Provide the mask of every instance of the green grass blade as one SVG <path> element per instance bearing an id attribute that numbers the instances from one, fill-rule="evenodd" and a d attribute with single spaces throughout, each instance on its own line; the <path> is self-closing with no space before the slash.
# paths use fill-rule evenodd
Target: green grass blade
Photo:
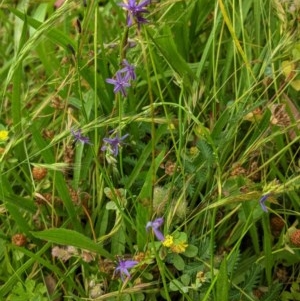
<path id="1" fill-rule="evenodd" d="M 271 237 L 272 237 L 270 229 L 270 225 L 268 215 L 264 214 L 262 221 L 263 231 L 263 239 L 264 259 L 265 269 L 267 281 L 269 285 L 270 287 L 272 283 L 272 269 L 274 264 L 272 250 L 272 242 Z"/>
<path id="2" fill-rule="evenodd" d="M 52 28 L 53 24 L 58 17 L 66 13 L 67 13 L 68 7 L 63 5 L 63 9 L 58 11 L 52 15 L 50 19 L 49 19 L 45 22 L 41 22 L 27 15 L 12 7 L 9 7 L 9 10 L 19 18 L 23 20 L 23 21 L 27 20 L 28 24 L 29 25 L 33 27 L 35 29 L 46 35 L 53 43 L 58 45 L 64 48 L 65 50 L 70 51 L 70 45 L 75 51 L 76 47 L 76 44 L 74 40 L 70 38 L 71 37 L 60 31 L 58 29 Z"/>
<path id="3" fill-rule="evenodd" d="M 152 34 L 148 31 L 147 33 L 159 52 L 160 52 L 166 61 L 170 66 L 173 70 L 175 72 L 179 75 L 181 79 L 185 84 L 185 86 L 191 88 L 193 80 L 196 80 L 196 76 L 187 63 L 182 57 L 177 50 L 176 44 L 174 42 L 172 38 L 172 33 L 169 27 L 165 26 L 164 30 L 161 36 L 154 38 Z"/>
<path id="4" fill-rule="evenodd" d="M 228 301 L 229 293 L 229 286 L 227 268 L 227 263 L 226 256 L 225 256 L 222 262 L 217 276 L 216 289 L 216 300 Z"/>
<path id="5" fill-rule="evenodd" d="M 82 234 L 72 230 L 60 228 L 61 229 L 51 229 L 38 232 L 31 232 L 34 237 L 54 243 L 63 245 L 67 245 L 77 247 L 84 250 L 85 249 L 100 255 L 104 257 L 113 259 L 112 255 L 92 240 Z"/>
<path id="6" fill-rule="evenodd" d="M 140 174 L 141 170 L 145 163 L 148 159 L 151 154 L 152 148 L 152 142 L 150 141 L 145 148 L 133 170 L 130 175 L 127 182 L 126 183 L 126 187 L 129 188 L 131 187 L 134 182 Z M 158 142 L 161 137 L 166 131 L 166 126 L 162 126 L 156 131 L 155 135 L 156 136 L 151 138 L 154 139 L 155 139 L 155 144 L 158 143 Z"/>

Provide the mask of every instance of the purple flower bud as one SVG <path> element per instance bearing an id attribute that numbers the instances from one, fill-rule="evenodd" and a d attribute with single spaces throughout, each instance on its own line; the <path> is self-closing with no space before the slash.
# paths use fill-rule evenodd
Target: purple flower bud
<path id="1" fill-rule="evenodd" d="M 149 221 L 146 225 L 146 230 L 148 231 L 151 227 L 157 239 L 161 241 L 164 241 L 164 236 L 160 230 L 159 231 L 159 227 L 163 224 L 164 220 L 161 216 L 161 218 L 158 218 L 153 221 Z"/>
<path id="2" fill-rule="evenodd" d="M 81 142 L 83 144 L 91 144 L 89 138 L 84 136 L 82 136 L 81 131 L 80 129 L 76 131 L 75 132 L 72 128 L 71 131 L 71 133 L 73 136 L 76 142 Z"/>
<path id="3" fill-rule="evenodd" d="M 135 68 L 133 65 L 129 64 L 127 60 L 125 58 L 122 62 L 122 65 L 125 67 L 118 71 L 121 73 L 125 73 L 124 77 L 128 79 L 129 80 L 134 80 L 136 79 Z"/>
<path id="4" fill-rule="evenodd" d="M 263 211 L 268 212 L 268 210 L 265 204 L 265 203 L 267 199 L 270 195 L 271 194 L 267 194 L 263 195 L 259 201 L 261 207 Z"/>

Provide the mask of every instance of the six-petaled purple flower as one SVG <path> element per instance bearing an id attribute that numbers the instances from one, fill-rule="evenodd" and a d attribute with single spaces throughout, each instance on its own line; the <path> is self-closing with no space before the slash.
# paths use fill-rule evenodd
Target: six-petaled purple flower
<path id="1" fill-rule="evenodd" d="M 124 136 L 120 137 L 118 135 L 114 138 L 103 138 L 103 140 L 105 143 L 106 144 L 102 146 L 101 150 L 104 151 L 109 150 L 114 157 L 118 156 L 119 148 L 121 146 L 123 142 L 129 135 L 130 134 L 125 134 Z"/>
<path id="2" fill-rule="evenodd" d="M 118 71 L 121 73 L 124 73 L 124 77 L 129 80 L 134 80 L 136 79 L 135 68 L 133 65 L 129 64 L 129 63 L 125 58 L 122 62 L 122 65 L 125 67 Z"/>
<path id="3" fill-rule="evenodd" d="M 128 82 L 128 78 L 125 77 L 127 76 L 123 76 L 121 72 L 117 72 L 115 77 L 117 77 L 114 79 L 110 78 L 106 79 L 106 82 L 114 85 L 115 86 L 113 91 L 115 92 L 113 93 L 121 92 L 121 93 L 124 98 L 127 94 L 126 91 L 126 87 L 130 87 L 130 83 Z"/>
<path id="4" fill-rule="evenodd" d="M 268 212 L 268 210 L 265 204 L 265 203 L 267 199 L 270 195 L 271 194 L 266 194 L 262 196 L 259 201 L 261 207 L 263 211 Z"/>
<path id="5" fill-rule="evenodd" d="M 90 142 L 89 137 L 82 136 L 81 131 L 80 129 L 76 131 L 75 131 L 72 129 L 71 128 L 71 133 L 73 136 L 76 142 L 81 142 L 83 144 L 91 144 Z"/>
<path id="6" fill-rule="evenodd" d="M 147 21 L 144 17 L 143 19 L 143 14 L 148 12 L 145 8 L 150 2 L 152 0 L 145 0 L 138 4 L 136 0 L 128 0 L 127 3 L 119 3 L 118 5 L 122 7 L 128 11 L 127 20 L 127 26 L 131 26 L 135 21 L 138 25 L 145 23 L 147 23 Z"/>
<path id="7" fill-rule="evenodd" d="M 163 234 L 162 233 L 159 229 L 162 224 L 163 224 L 164 220 L 163 218 L 158 218 L 153 221 L 149 221 L 146 226 L 146 230 L 148 231 L 151 227 L 155 235 L 158 240 L 163 241 L 165 239 Z"/>
<path id="8" fill-rule="evenodd" d="M 126 278 L 130 278 L 130 274 L 128 270 L 132 268 L 138 264 L 138 262 L 133 260 L 119 260 L 118 266 L 116 267 L 115 272 L 115 273 L 119 273 L 122 280 L 123 281 L 125 280 L 124 276 L 125 274 Z"/>

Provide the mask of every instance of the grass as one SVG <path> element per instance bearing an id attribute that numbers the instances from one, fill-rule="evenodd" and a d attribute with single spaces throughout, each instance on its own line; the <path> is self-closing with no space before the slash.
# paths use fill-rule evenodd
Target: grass
<path id="1" fill-rule="evenodd" d="M 236 1 L 230 0 L 152 1 L 143 15 L 149 22 L 145 24 L 127 26 L 126 11 L 115 1 L 66 1 L 59 7 L 55 7 L 55 1 L 3 1 L 0 5 L 2 42 L 0 48 L 1 109 L 0 130 L 0 300 L 195 300 L 250 301 L 299 300 L 299 203 L 298 198 L 300 182 L 299 165 L 299 74 L 300 46 L 298 25 L 300 8 L 298 1 Z M 135 66 L 136 79 L 126 80 L 130 84 L 124 96 L 105 80 L 115 77 L 124 59 Z"/>

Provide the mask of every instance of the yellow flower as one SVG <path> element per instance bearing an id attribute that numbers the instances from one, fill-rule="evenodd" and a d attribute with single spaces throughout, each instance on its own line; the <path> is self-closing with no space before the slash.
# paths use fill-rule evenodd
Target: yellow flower
<path id="1" fill-rule="evenodd" d="M 186 242 L 182 241 L 181 242 L 174 244 L 170 246 L 171 251 L 175 253 L 181 253 L 185 252 L 185 251 L 188 246 L 188 244 Z"/>
<path id="2" fill-rule="evenodd" d="M 166 235 L 165 240 L 161 243 L 166 247 L 171 247 L 173 244 L 174 243 L 173 236 L 169 235 Z"/>
<path id="3" fill-rule="evenodd" d="M 0 130 L 0 141 L 6 141 L 8 138 L 8 131 L 4 130 Z"/>

